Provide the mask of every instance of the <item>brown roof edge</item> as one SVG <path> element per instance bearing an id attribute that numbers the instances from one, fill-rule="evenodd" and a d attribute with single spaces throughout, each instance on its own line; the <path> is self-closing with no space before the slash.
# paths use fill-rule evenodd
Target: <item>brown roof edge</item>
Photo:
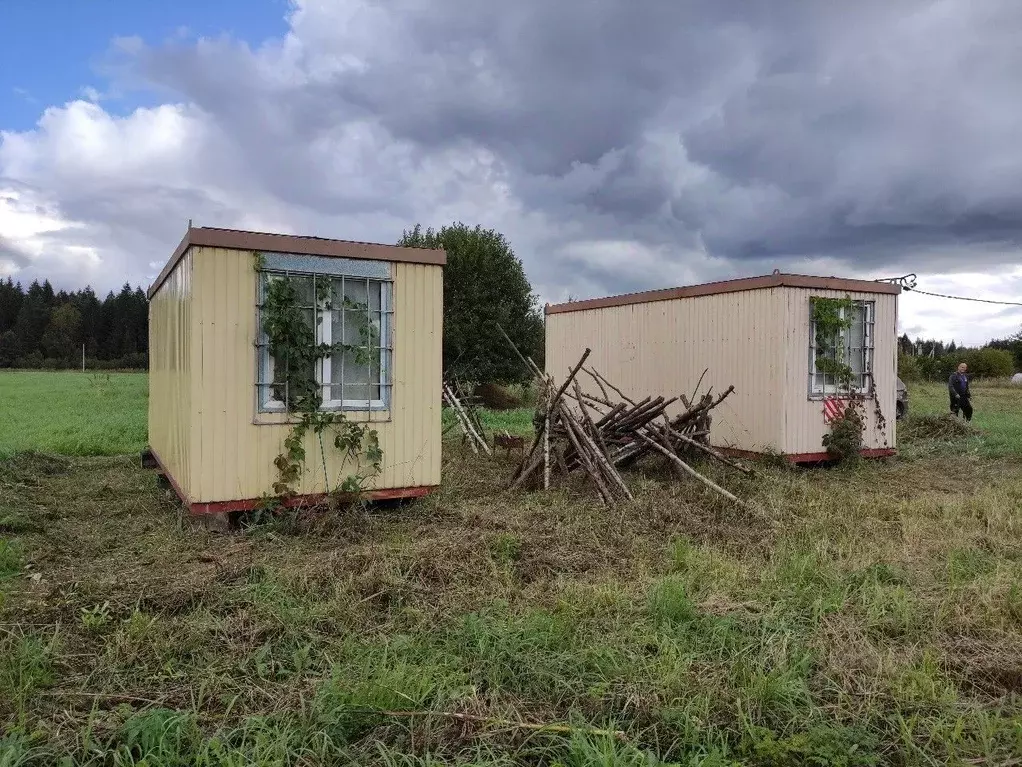
<path id="1" fill-rule="evenodd" d="M 643 303 L 778 287 L 790 287 L 886 294 L 900 294 L 901 287 L 895 284 L 856 279 L 775 273 L 770 275 L 728 280 L 709 283 L 555 304 L 546 304 L 545 314 L 553 314 L 614 307 Z"/>
<path id="2" fill-rule="evenodd" d="M 171 257 L 146 294 L 151 298 L 167 278 L 190 247 L 212 247 L 228 249 L 291 253 L 329 257 L 375 260 L 442 266 L 446 264 L 446 252 L 441 249 L 429 249 L 313 237 L 205 227 L 189 227 Z"/>

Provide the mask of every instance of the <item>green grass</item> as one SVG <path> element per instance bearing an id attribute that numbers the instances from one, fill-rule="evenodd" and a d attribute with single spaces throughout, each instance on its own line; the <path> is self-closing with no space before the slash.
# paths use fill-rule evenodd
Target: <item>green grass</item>
<path id="1" fill-rule="evenodd" d="M 974 412 L 972 424 L 981 432 L 964 440 L 969 449 L 993 457 L 1013 455 L 1022 457 L 1022 387 L 1012 386 L 1005 383 L 973 383 L 972 388 L 972 401 Z M 943 415 L 950 413 L 946 384 L 927 382 L 907 382 L 910 400 L 909 410 L 910 416 L 933 415 Z"/>
<path id="2" fill-rule="evenodd" d="M 0 378 L 0 457 L 9 456 L 18 451 L 32 450 L 76 456 L 125 454 L 137 452 L 145 447 L 147 434 L 147 377 L 144 373 L 2 372 Z"/>
<path id="3" fill-rule="evenodd" d="M 579 478 L 538 493 L 507 493 L 513 460 L 472 455 L 453 438 L 445 444 L 442 488 L 437 495 L 394 510 L 356 508 L 319 518 L 288 518 L 226 536 L 183 524 L 176 507 L 132 457 L 63 457 L 23 453 L 0 462 L 0 765 L 551 765 L 933 765 L 1009 764 L 1022 750 L 1022 469 L 1009 427 L 1022 404 L 1022 392 L 976 392 L 978 433 L 961 439 L 930 439 L 906 427 L 900 458 L 849 468 L 798 470 L 763 464 L 752 479 L 705 468 L 711 477 L 750 502 L 747 511 L 724 504 L 697 482 L 679 479 L 654 460 L 624 474 L 636 501 L 606 510 Z M 939 387 L 912 387 L 913 413 L 939 412 Z M 484 415 L 491 428 L 498 418 L 526 433 L 531 410 Z"/>
<path id="4" fill-rule="evenodd" d="M 507 430 L 511 435 L 533 435 L 532 419 L 534 414 L 534 408 L 518 408 L 504 411 L 480 410 L 480 419 L 490 435 Z M 447 433 L 452 436 L 460 433 L 453 411 L 449 408 L 445 407 L 443 411 L 443 423 L 445 428 L 451 427 Z"/>

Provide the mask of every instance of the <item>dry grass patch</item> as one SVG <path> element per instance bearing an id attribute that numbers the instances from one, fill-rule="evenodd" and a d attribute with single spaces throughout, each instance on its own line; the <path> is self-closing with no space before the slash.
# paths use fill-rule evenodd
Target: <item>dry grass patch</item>
<path id="1" fill-rule="evenodd" d="M 732 508 L 652 461 L 627 475 L 637 501 L 607 510 L 579 478 L 547 494 L 510 495 L 503 489 L 511 464 L 467 455 L 452 444 L 444 463 L 444 488 L 433 498 L 402 506 L 282 517 L 223 537 L 190 526 L 135 462 L 125 458 L 57 459 L 25 454 L 3 464 L 0 491 L 8 577 L 0 576 L 0 719 L 6 732 L 0 745 L 19 764 L 200 764 L 591 764 L 646 764 L 651 754 L 677 764 L 873 764 L 1005 759 L 1022 749 L 1017 661 L 1022 644 L 1022 539 L 1014 511 L 1022 494 L 1022 470 L 1016 461 L 958 454 L 866 464 L 854 470 L 795 470 L 765 466 L 751 480 L 707 473 L 750 501 L 750 511 Z"/>

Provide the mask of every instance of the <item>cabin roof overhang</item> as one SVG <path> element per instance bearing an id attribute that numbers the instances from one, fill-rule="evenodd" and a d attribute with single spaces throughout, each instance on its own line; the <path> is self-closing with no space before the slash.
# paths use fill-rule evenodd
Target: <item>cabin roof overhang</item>
<path id="1" fill-rule="evenodd" d="M 842 291 L 860 293 L 890 294 L 897 295 L 903 290 L 900 285 L 884 282 L 855 279 L 779 273 L 779 271 L 769 275 L 714 282 L 695 285 L 641 292 L 555 304 L 546 304 L 545 314 L 554 314 L 615 307 L 646 303 L 745 291 L 784 287 Z"/>
<path id="2" fill-rule="evenodd" d="M 442 266 L 446 265 L 446 252 L 441 249 L 430 249 L 314 237 L 207 227 L 189 227 L 184 236 L 165 266 L 147 291 L 149 299 L 156 293 L 191 247 L 205 247 L 264 252 L 270 252 L 327 257 L 372 260 Z"/>

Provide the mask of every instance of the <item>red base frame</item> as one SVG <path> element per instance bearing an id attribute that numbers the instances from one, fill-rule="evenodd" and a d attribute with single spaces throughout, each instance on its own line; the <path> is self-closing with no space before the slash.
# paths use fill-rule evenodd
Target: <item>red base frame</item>
<path id="1" fill-rule="evenodd" d="M 167 480 L 182 504 L 186 507 L 191 515 L 199 516 L 256 510 L 264 501 L 257 498 L 210 502 L 193 502 L 189 500 L 175 479 L 167 470 L 158 456 L 149 448 L 148 454 L 157 466 L 156 472 Z M 423 497 L 437 490 L 439 486 L 416 486 L 410 487 L 369 490 L 360 494 L 360 499 L 369 501 L 408 499 Z M 283 506 L 290 507 L 311 506 L 327 501 L 327 494 L 307 494 L 294 496 L 284 499 Z"/>
<path id="2" fill-rule="evenodd" d="M 825 451 L 809 453 L 785 454 L 782 457 L 791 463 L 815 463 L 833 460 L 832 456 Z M 897 455 L 896 449 L 890 448 L 878 448 L 860 450 L 860 455 L 865 458 L 883 458 Z M 751 459 L 759 458 L 765 455 L 764 453 L 730 448 L 716 448 L 721 452 L 736 457 L 743 457 Z"/>

